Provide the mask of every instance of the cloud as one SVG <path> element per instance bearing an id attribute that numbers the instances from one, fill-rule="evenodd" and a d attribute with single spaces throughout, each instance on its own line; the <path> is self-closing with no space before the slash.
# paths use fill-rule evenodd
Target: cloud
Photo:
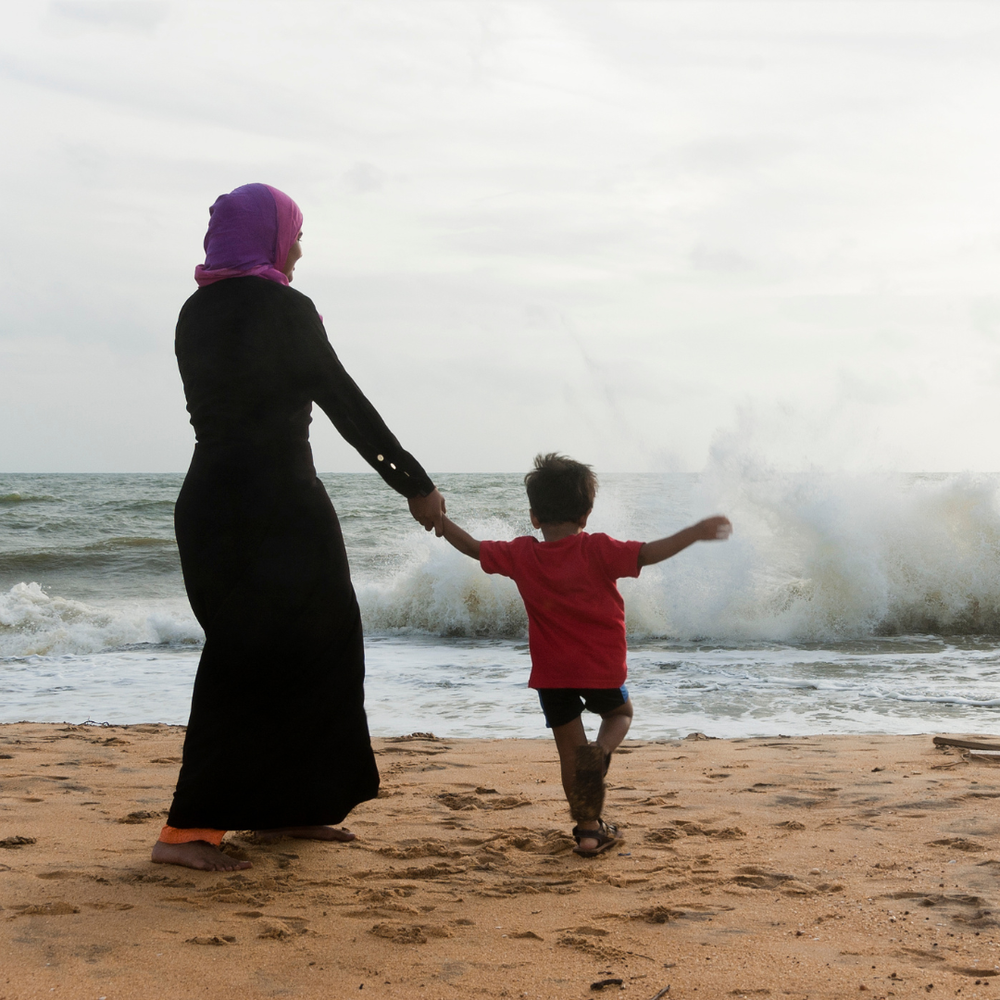
<path id="1" fill-rule="evenodd" d="M 547 440 L 605 468 L 700 467 L 716 427 L 730 425 L 742 404 L 820 417 L 836 405 L 872 426 L 910 468 L 963 464 L 1000 468 L 1000 443 L 969 444 L 968 426 L 989 426 L 998 416 L 995 395 L 999 192 L 993 173 L 1000 151 L 1000 7 L 988 4 L 695 2 L 643 3 L 450 0 L 171 4 L 74 1 L 12 6 L 0 42 L 0 129 L 8 139 L 0 166 L 0 222 L 9 236 L 0 250 L 0 350 L 16 360 L 18 440 L 0 439 L 0 466 L 67 461 L 46 426 L 72 426 L 72 459 L 115 469 L 114 415 L 147 438 L 150 467 L 177 469 L 190 439 L 169 352 L 174 316 L 192 286 L 209 205 L 219 193 L 255 179 L 289 190 L 306 212 L 307 249 L 295 285 L 314 298 L 353 373 L 398 426 L 421 428 L 414 412 L 446 413 L 446 432 L 419 431 L 420 459 L 435 468 L 518 468 Z M 354 466 L 316 421 L 320 461 Z M 150 383 L 141 423 L 133 418 L 136 377 Z M 122 468 L 140 450 L 122 446 Z"/>
<path id="2" fill-rule="evenodd" d="M 366 194 L 381 190 L 386 182 L 385 174 L 371 163 L 358 162 L 343 174 L 344 182 L 351 191 L 358 194 Z"/>
<path id="3" fill-rule="evenodd" d="M 125 29 L 131 31 L 151 31 L 166 19 L 170 11 L 170 3 L 153 0 L 49 0 L 48 13 L 53 20 L 69 22 L 76 25 L 106 29 Z"/>

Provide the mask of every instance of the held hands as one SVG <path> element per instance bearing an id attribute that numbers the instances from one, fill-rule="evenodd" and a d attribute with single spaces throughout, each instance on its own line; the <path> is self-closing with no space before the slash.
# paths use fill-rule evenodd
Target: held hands
<path id="1" fill-rule="evenodd" d="M 434 529 L 436 536 L 441 537 L 444 530 L 444 516 L 446 508 L 445 499 L 435 488 L 428 496 L 417 496 L 409 499 L 408 503 L 411 514 L 427 531 Z"/>
<path id="2" fill-rule="evenodd" d="M 710 541 L 728 539 L 732 533 L 732 525 L 728 518 L 721 515 L 717 515 L 705 519 L 694 525 L 693 529 L 697 534 L 698 540 Z"/>

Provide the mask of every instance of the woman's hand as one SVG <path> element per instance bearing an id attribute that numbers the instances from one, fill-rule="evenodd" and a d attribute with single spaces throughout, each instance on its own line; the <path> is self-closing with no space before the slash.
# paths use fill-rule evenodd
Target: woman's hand
<path id="1" fill-rule="evenodd" d="M 442 536 L 444 529 L 443 520 L 446 509 L 445 500 L 438 490 L 434 489 L 428 496 L 417 496 L 409 499 L 408 503 L 411 514 L 429 532 L 432 528 L 438 537 Z"/>

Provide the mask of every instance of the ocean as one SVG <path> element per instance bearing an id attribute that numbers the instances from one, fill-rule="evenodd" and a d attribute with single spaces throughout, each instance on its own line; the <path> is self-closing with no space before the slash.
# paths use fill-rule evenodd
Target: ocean
<path id="1" fill-rule="evenodd" d="M 620 585 L 628 608 L 629 686 L 636 708 L 632 737 L 675 738 L 695 731 L 718 737 L 853 733 L 994 732 L 1000 720 L 1000 475 L 789 474 L 721 460 L 702 474 L 604 475 L 588 530 L 641 540 L 662 537 L 711 512 L 729 514 L 736 530 L 728 543 L 702 543 Z M 186 601 L 172 529 L 172 511 L 182 475 L 0 475 L 0 722 L 184 723 L 203 635 Z M 442 737 L 540 737 L 546 733 L 535 694 L 529 688 L 525 614 L 512 582 L 492 576 L 411 521 L 403 500 L 371 473 L 321 475 L 341 519 L 367 633 L 367 712 L 375 736 L 430 731 Z M 479 537 L 507 539 L 531 531 L 520 474 L 444 474 L 435 476 L 454 520 Z"/>

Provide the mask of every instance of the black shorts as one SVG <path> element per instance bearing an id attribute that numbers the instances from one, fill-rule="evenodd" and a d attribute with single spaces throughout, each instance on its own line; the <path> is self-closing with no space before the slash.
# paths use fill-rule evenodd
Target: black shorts
<path id="1" fill-rule="evenodd" d="M 537 689 L 547 728 L 553 728 L 567 724 L 580 716 L 584 710 L 604 716 L 625 704 L 629 699 L 628 689 L 624 686 L 616 689 Z"/>

